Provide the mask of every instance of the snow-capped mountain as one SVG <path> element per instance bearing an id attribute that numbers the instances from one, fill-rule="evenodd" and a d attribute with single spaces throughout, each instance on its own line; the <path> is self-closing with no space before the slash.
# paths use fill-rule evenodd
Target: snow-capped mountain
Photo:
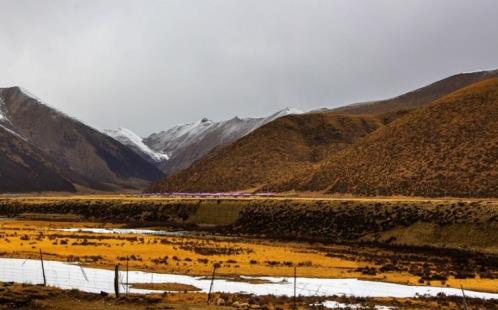
<path id="1" fill-rule="evenodd" d="M 141 189 L 151 181 L 161 178 L 163 174 L 153 165 L 122 144 L 77 120 L 51 107 L 21 87 L 0 88 L 0 154 L 0 191 L 53 190 L 75 190 L 75 187 L 96 190 Z"/>
<path id="2" fill-rule="evenodd" d="M 137 135 L 128 130 L 106 130 L 105 132 L 109 135 L 132 149 L 143 157 L 145 156 L 153 158 L 158 167 L 164 172 L 169 174 L 185 168 L 212 150 L 219 146 L 233 142 L 277 118 L 291 114 L 299 114 L 303 112 L 293 108 L 286 108 L 267 117 L 259 118 L 243 118 L 235 117 L 229 120 L 217 122 L 205 118 L 193 123 L 184 124 L 175 126 L 167 130 L 152 134 L 144 139 L 140 139 Z"/>
<path id="3" fill-rule="evenodd" d="M 147 160 L 153 163 L 161 162 L 169 159 L 168 155 L 160 152 L 156 152 L 152 150 L 146 145 L 143 143 L 142 138 L 130 130 L 125 128 L 119 128 L 117 129 L 112 129 L 104 130 L 104 134 L 105 133 L 116 140 L 130 148 L 142 157 Z"/>

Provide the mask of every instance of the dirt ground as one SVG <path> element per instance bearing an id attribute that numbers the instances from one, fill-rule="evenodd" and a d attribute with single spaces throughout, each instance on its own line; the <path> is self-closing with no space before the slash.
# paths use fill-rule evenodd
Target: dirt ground
<path id="1" fill-rule="evenodd" d="M 289 310 L 293 308 L 294 302 L 292 298 L 278 298 L 270 296 L 257 297 L 242 295 L 214 294 L 209 305 L 207 301 L 207 295 L 202 293 L 180 293 L 142 296 L 134 295 L 124 296 L 117 298 L 111 295 L 93 294 L 72 290 L 64 290 L 36 285 L 25 285 L 6 283 L 0 283 L 0 309 L 41 310 L 118 310 L 129 310 L 133 309 L 144 310 L 175 309 L 181 310 L 210 309 L 250 309 Z M 355 309 L 375 309 L 375 306 L 383 306 L 389 309 L 462 309 L 464 303 L 461 298 L 441 296 L 432 298 L 417 298 L 403 299 L 381 298 L 374 299 L 335 297 L 325 299 L 309 298 L 296 298 L 296 309 L 323 309 L 320 303 L 326 300 L 337 302 Z M 498 301 L 486 301 L 474 299 L 466 299 L 466 303 L 469 309 L 489 310 L 498 309 Z"/>

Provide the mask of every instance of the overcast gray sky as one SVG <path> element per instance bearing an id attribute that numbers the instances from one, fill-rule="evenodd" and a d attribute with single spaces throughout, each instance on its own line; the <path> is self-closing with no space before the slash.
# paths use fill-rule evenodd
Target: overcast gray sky
<path id="1" fill-rule="evenodd" d="M 203 117 L 220 120 L 236 116 L 264 116 L 287 106 L 308 110 L 321 107 L 332 107 L 362 101 L 390 97 L 455 73 L 498 68 L 498 0 L 458 0 L 326 1 L 228 0 L 224 1 L 154 0 L 141 1 L 113 0 L 0 0 L 0 86 L 21 85 L 51 105 L 99 129 L 125 127 L 144 135 L 181 123 L 194 121 Z"/>

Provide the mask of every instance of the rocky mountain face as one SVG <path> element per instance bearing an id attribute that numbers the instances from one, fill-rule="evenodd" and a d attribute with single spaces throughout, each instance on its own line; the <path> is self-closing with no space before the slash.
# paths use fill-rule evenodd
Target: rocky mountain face
<path id="1" fill-rule="evenodd" d="M 65 191 L 72 192 L 76 190 L 71 182 L 63 176 L 56 166 L 49 158 L 45 157 L 41 151 L 10 130 L 0 124 L 0 192 L 26 192 L 49 191 Z"/>
<path id="2" fill-rule="evenodd" d="M 140 189 L 152 181 L 164 176 L 157 168 L 120 143 L 75 119 L 68 116 L 50 107 L 34 96 L 19 87 L 0 88 L 1 111 L 0 124 L 4 130 L 15 136 L 27 144 L 43 157 L 49 160 L 65 179 L 80 188 L 108 191 L 122 189 Z M 17 150 L 12 147 L 11 154 L 16 154 Z"/>

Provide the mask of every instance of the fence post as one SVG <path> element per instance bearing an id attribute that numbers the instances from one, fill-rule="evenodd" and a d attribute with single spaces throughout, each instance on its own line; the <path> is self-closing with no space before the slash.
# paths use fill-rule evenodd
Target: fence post
<path id="1" fill-rule="evenodd" d="M 119 298 L 119 265 L 116 265 L 115 267 L 115 271 L 114 286 L 115 294 L 116 298 Z"/>
<path id="2" fill-rule="evenodd" d="M 207 304 L 209 304 L 211 300 L 211 295 L 214 282 L 215 276 L 215 272 L 218 265 L 216 262 L 213 266 L 213 271 L 212 275 L 211 282 L 210 286 L 207 300 Z"/>
<path id="3" fill-rule="evenodd" d="M 464 290 L 463 285 L 461 285 L 461 289 L 463 297 L 463 302 L 464 310 L 467 310 L 467 306 L 465 293 Z"/>
<path id="4" fill-rule="evenodd" d="M 40 248 L 40 257 L 42 270 L 43 280 L 43 285 L 46 286 L 46 277 L 45 273 L 44 264 L 42 253 L 42 250 Z"/>
<path id="5" fill-rule="evenodd" d="M 129 258 L 127 255 L 126 260 L 126 295 L 128 295 L 129 291 Z"/>
<path id="6" fill-rule="evenodd" d="M 297 277 L 297 269 L 295 265 L 294 268 L 294 284 L 293 301 L 293 310 L 294 310 L 298 309 L 296 307 L 296 293 Z"/>

